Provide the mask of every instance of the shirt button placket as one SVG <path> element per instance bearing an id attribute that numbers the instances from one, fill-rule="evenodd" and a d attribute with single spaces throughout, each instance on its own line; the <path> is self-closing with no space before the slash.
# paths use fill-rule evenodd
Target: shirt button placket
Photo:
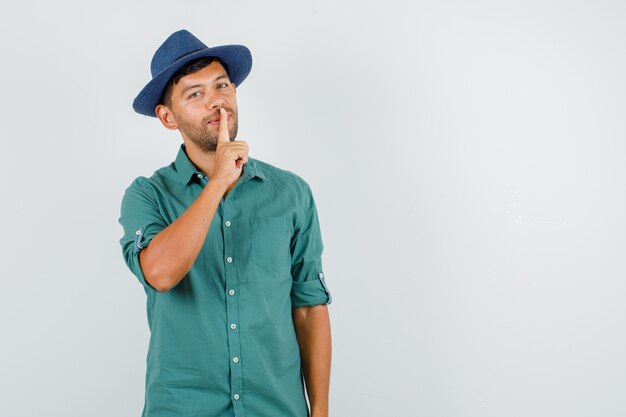
<path id="1" fill-rule="evenodd" d="M 227 330 L 230 370 L 230 386 L 232 403 L 236 417 L 245 417 L 242 390 L 243 386 L 242 363 L 239 333 L 237 329 L 239 321 L 238 313 L 239 311 L 237 291 L 237 273 L 238 261 L 234 233 L 234 229 L 238 226 L 236 221 L 231 220 L 234 212 L 232 204 L 232 199 L 228 199 L 223 202 L 223 216 L 224 222 L 222 226 L 224 242 L 224 265 L 226 289 L 226 298 L 227 321 L 225 324 L 229 328 Z"/>

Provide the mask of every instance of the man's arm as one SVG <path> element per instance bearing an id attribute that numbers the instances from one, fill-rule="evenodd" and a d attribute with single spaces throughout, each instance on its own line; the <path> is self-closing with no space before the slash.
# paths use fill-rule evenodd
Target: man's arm
<path id="1" fill-rule="evenodd" d="M 248 160 L 248 146 L 246 142 L 229 140 L 227 123 L 228 118 L 225 110 L 220 108 L 220 124 L 217 148 L 215 152 L 213 173 L 208 173 L 213 176 L 201 193 L 180 217 L 157 234 L 146 248 L 141 251 L 139 255 L 140 265 L 146 280 L 158 291 L 163 292 L 168 291 L 179 283 L 192 267 L 202 247 L 216 211 L 222 197 L 236 182 L 242 171 L 242 167 Z"/>
<path id="2" fill-rule="evenodd" d="M 177 285 L 192 267 L 204 242 L 218 205 L 228 186 L 225 182 L 210 181 L 198 197 L 178 219 L 169 225 L 155 236 L 147 247 L 140 252 L 139 256 L 140 262 L 145 278 L 157 291 L 165 292 Z"/>
<path id="3" fill-rule="evenodd" d="M 327 305 L 323 305 L 297 307 L 292 309 L 294 326 L 300 349 L 302 369 L 305 380 L 307 392 L 311 407 L 311 417 L 328 417 L 328 401 L 332 348 L 330 322 Z"/>

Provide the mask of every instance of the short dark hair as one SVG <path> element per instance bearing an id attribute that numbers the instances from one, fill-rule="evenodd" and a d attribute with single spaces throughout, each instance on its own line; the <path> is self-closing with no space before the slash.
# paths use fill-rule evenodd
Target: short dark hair
<path id="1" fill-rule="evenodd" d="M 171 97 L 173 86 L 179 82 L 182 77 L 197 72 L 208 65 L 217 60 L 228 71 L 225 65 L 217 57 L 203 57 L 191 61 L 179 68 L 169 79 L 164 88 L 158 104 L 163 104 L 168 107 L 171 106 Z"/>

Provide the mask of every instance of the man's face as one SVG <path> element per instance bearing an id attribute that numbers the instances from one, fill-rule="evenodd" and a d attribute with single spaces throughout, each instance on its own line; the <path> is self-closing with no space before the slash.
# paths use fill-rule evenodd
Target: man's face
<path id="1" fill-rule="evenodd" d="M 228 113 L 228 128 L 230 140 L 235 140 L 238 128 L 238 115 L 235 85 L 231 83 L 225 70 L 221 63 L 216 60 L 209 65 L 194 73 L 182 77 L 172 90 L 170 111 L 175 124 L 183 136 L 195 144 L 204 152 L 215 152 L 218 140 L 219 124 L 219 110 L 222 106 Z"/>

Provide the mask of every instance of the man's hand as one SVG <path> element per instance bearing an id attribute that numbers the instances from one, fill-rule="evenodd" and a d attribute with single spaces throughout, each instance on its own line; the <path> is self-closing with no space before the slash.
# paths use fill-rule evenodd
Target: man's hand
<path id="1" fill-rule="evenodd" d="M 212 181 L 223 181 L 229 188 L 232 188 L 242 173 L 242 166 L 248 162 L 248 144 L 244 141 L 230 141 L 228 129 L 228 116 L 227 112 L 224 108 L 220 108 L 220 121 L 217 146 L 214 161 L 213 172 L 209 174 Z"/>

